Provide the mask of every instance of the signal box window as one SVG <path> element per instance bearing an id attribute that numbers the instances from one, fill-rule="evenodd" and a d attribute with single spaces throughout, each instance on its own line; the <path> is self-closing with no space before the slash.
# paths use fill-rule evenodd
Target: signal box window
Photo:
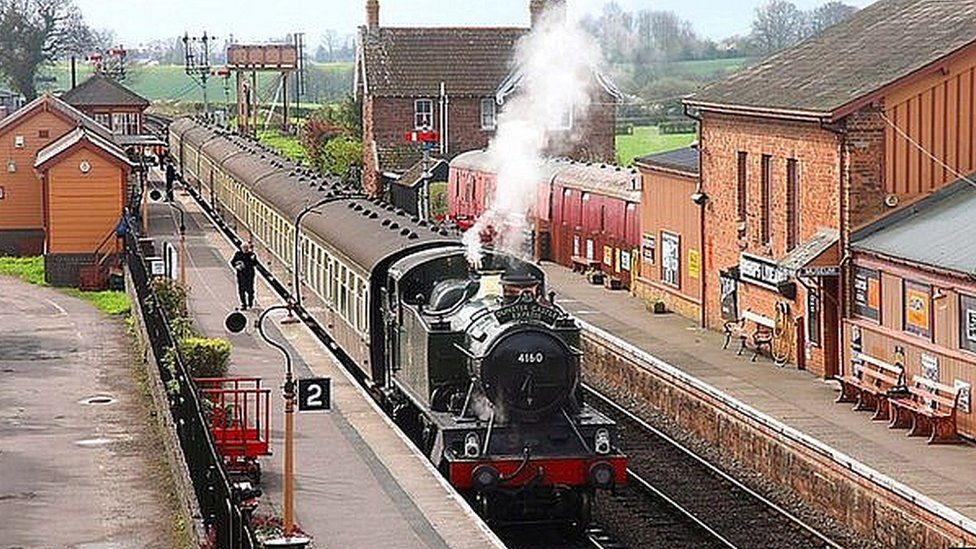
<path id="1" fill-rule="evenodd" d="M 415 129 L 428 128 L 433 128 L 433 101 L 429 99 L 421 99 L 415 101 Z"/>
<path id="2" fill-rule="evenodd" d="M 486 98 L 481 101 L 481 128 L 485 130 L 493 130 L 496 126 L 496 105 L 494 100 L 490 98 Z"/>

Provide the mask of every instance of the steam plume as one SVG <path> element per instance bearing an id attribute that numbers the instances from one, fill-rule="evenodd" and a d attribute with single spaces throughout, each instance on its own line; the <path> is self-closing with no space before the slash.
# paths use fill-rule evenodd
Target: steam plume
<path id="1" fill-rule="evenodd" d="M 589 103 L 594 69 L 600 57 L 599 48 L 593 39 L 566 18 L 562 9 L 555 8 L 547 11 L 516 47 L 516 66 L 522 76 L 518 89 L 505 104 L 498 117 L 496 131 L 487 151 L 492 165 L 496 166 L 496 185 L 487 210 L 464 236 L 467 258 L 474 265 L 480 265 L 483 253 L 480 234 L 488 228 L 494 230 L 494 248 L 523 258 L 531 257 L 528 216 L 535 206 L 540 169 L 546 153 L 558 153 L 570 143 L 566 133 L 549 131 L 560 127 L 569 112 L 574 126 L 579 125 Z"/>

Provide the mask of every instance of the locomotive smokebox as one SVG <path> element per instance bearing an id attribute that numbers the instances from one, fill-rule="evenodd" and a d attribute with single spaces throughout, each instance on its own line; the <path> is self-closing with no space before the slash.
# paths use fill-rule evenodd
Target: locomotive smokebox
<path id="1" fill-rule="evenodd" d="M 506 304 L 516 301 L 527 292 L 534 297 L 538 296 L 540 283 L 538 279 L 527 273 L 506 273 L 501 279 L 503 302 Z"/>

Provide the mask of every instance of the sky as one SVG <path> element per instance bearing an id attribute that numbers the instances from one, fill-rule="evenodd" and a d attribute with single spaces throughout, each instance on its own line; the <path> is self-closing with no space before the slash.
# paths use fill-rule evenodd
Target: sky
<path id="1" fill-rule="evenodd" d="M 205 31 L 222 41 L 232 35 L 239 41 L 261 41 L 299 31 L 307 32 L 307 44 L 316 45 L 325 30 L 332 29 L 344 34 L 351 33 L 365 20 L 364 0 L 75 0 L 89 24 L 95 27 L 112 29 L 123 44 L 133 46 L 155 39 L 177 36 L 187 31 L 196 36 Z M 381 0 L 380 22 L 383 26 L 528 26 L 528 0 Z M 700 35 L 716 39 L 748 33 L 754 10 L 763 0 L 616 0 L 624 10 L 631 11 L 646 9 L 672 10 L 690 22 Z M 568 0 L 571 16 L 578 17 L 586 13 L 598 14 L 607 0 Z M 798 7 L 806 9 L 820 5 L 827 0 L 793 0 Z M 872 0 L 845 0 L 861 8 Z"/>

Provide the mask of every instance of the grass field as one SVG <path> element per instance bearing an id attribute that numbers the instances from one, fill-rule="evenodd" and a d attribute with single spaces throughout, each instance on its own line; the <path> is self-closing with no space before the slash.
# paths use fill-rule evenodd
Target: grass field
<path id="1" fill-rule="evenodd" d="M 100 310 L 109 315 L 124 315 L 130 311 L 130 305 L 128 297 L 124 292 L 115 291 L 83 292 L 73 288 L 58 288 L 64 293 L 87 301 Z M 16 276 L 29 283 L 42 286 L 47 286 L 44 277 L 44 261 L 42 256 L 25 258 L 11 257 L 0 257 L 0 275 Z"/>
<path id="2" fill-rule="evenodd" d="M 737 58 L 729 58 L 705 60 L 680 61 L 671 63 L 669 67 L 674 74 L 699 77 L 707 77 L 716 73 L 727 74 L 735 71 L 741 68 L 749 62 L 751 58 L 743 57 Z"/>
<path id="3" fill-rule="evenodd" d="M 201 102 L 203 98 L 202 89 L 186 74 L 182 65 L 136 65 L 129 68 L 125 84 L 150 101 L 174 101 Z M 47 69 L 45 75 L 54 77 L 56 81 L 52 83 L 43 83 L 41 89 L 54 91 L 67 90 L 70 86 L 70 69 L 66 63 L 60 63 Z M 352 63 L 332 63 L 326 64 L 312 63 L 309 69 L 322 75 L 335 76 L 346 73 L 352 74 Z M 208 85 L 208 99 L 215 104 L 223 103 L 228 95 L 225 95 L 224 80 L 220 78 L 212 78 Z M 259 74 L 259 85 L 262 97 L 271 97 L 277 84 L 277 75 L 270 73 Z M 90 65 L 78 64 L 77 82 L 83 82 L 92 73 Z M 227 83 L 231 87 L 227 91 L 232 102 L 235 96 L 234 81 L 232 77 Z M 315 75 L 310 75 L 308 79 L 313 80 Z"/>
<path id="4" fill-rule="evenodd" d="M 258 131 L 258 138 L 260 142 L 276 151 L 280 154 L 293 161 L 303 165 L 309 165 L 309 160 L 304 149 L 295 136 L 283 135 L 276 130 Z"/>
<path id="5" fill-rule="evenodd" d="M 634 159 L 646 155 L 685 147 L 692 143 L 697 137 L 695 133 L 683 134 L 671 134 L 663 135 L 659 133 L 657 126 L 641 126 L 635 127 L 632 135 L 616 135 L 617 163 L 626 166 L 632 165 Z"/>

